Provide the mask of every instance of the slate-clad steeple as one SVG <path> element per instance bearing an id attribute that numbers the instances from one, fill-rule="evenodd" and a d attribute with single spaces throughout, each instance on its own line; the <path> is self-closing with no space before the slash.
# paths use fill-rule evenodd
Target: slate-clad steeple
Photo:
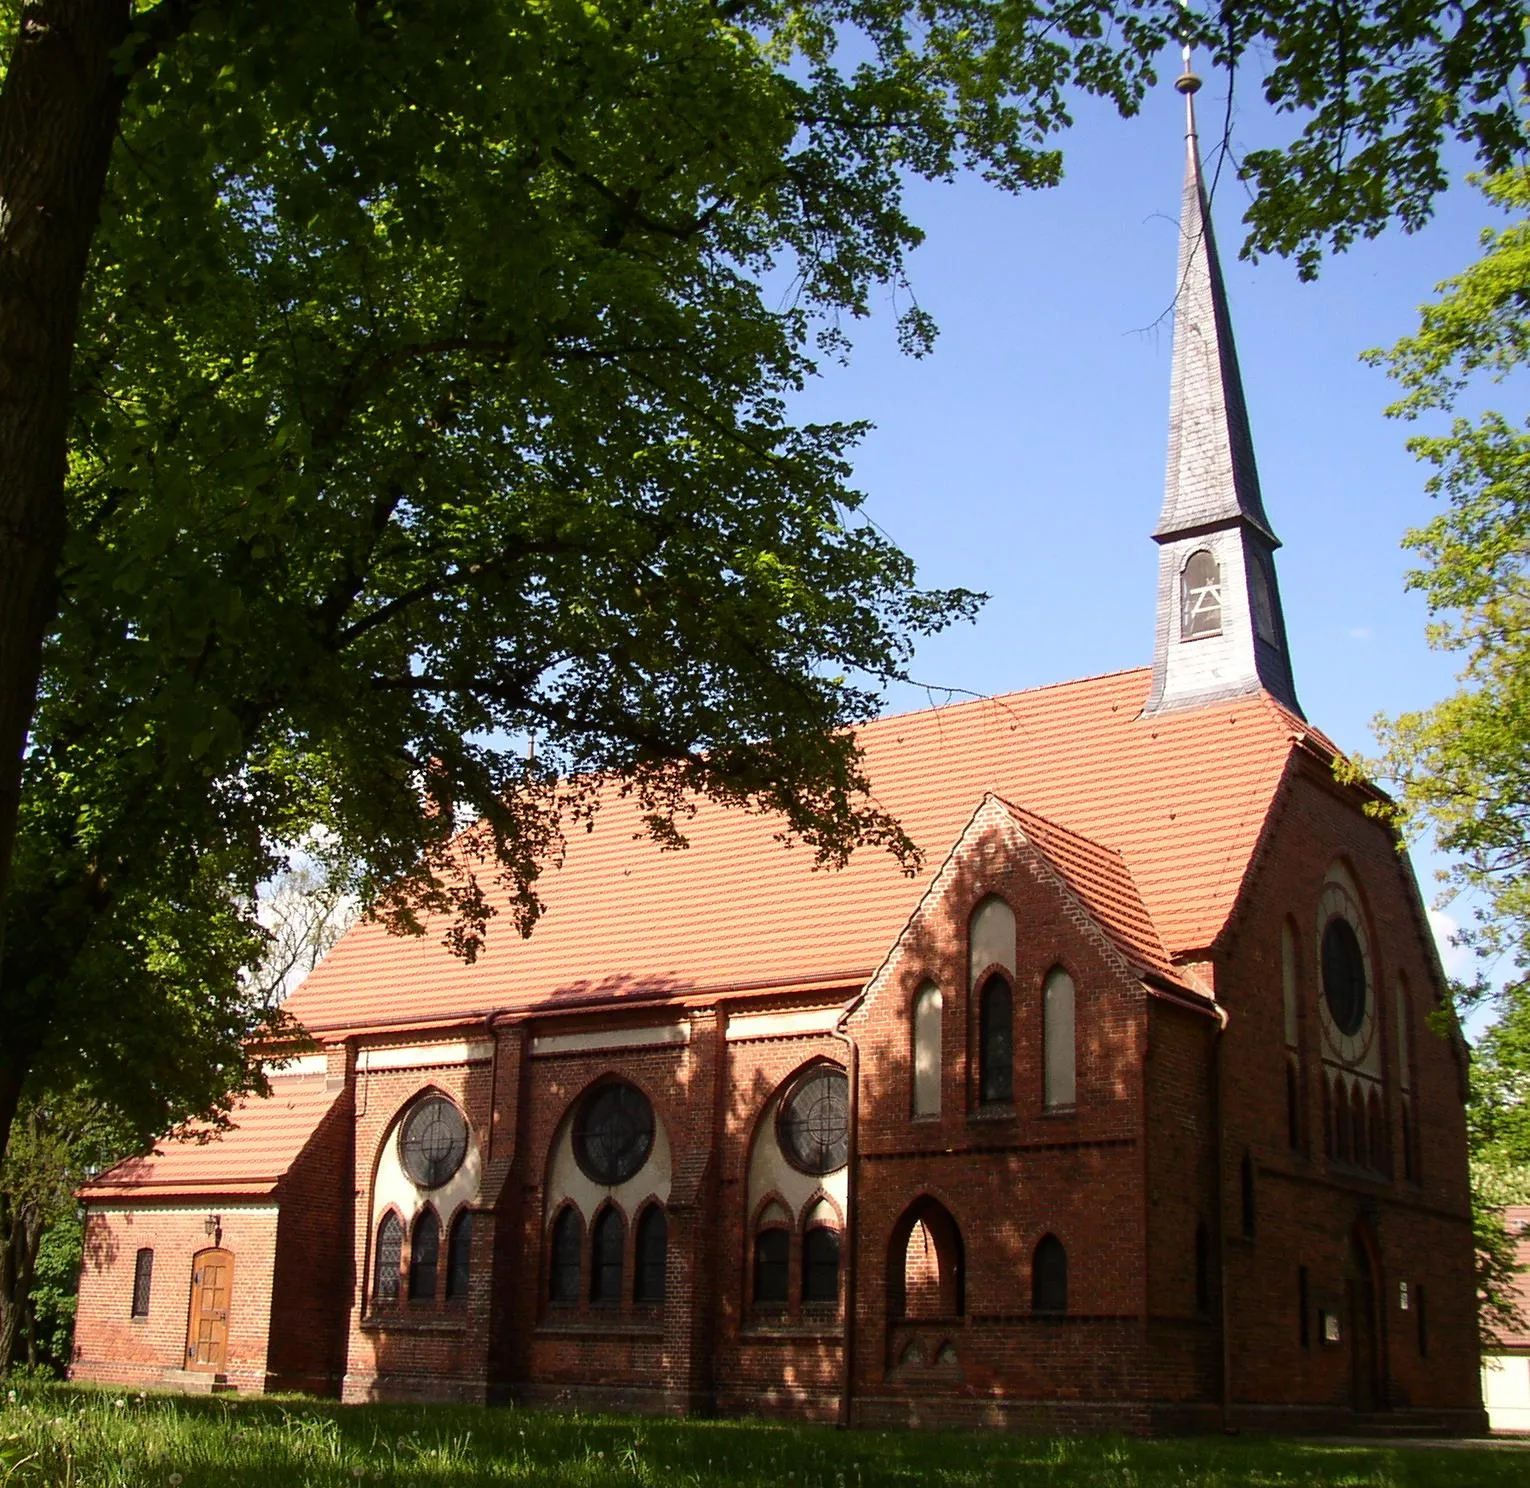
<path id="1" fill-rule="evenodd" d="M 1186 160 L 1175 305 L 1168 464 L 1163 508 L 1153 536 L 1161 548 L 1153 685 L 1145 713 L 1196 706 L 1264 688 L 1298 714 L 1273 558 L 1278 543 L 1264 511 L 1243 392 L 1202 170 L 1193 101 L 1201 81 L 1190 71 L 1187 52 L 1185 72 L 1175 84 L 1186 100 Z"/>

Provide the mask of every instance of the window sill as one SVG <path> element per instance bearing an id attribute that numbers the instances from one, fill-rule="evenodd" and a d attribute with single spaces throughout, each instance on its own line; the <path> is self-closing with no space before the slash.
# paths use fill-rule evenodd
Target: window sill
<path id="1" fill-rule="evenodd" d="M 1018 1117 L 1014 1103 L 993 1103 L 976 1107 L 969 1114 L 969 1120 L 976 1122 L 990 1122 L 1013 1121 Z"/>
<path id="2" fill-rule="evenodd" d="M 534 1329 L 534 1337 L 597 1337 L 607 1339 L 653 1340 L 663 1338 L 663 1329 L 660 1324 L 614 1318 L 607 1320 L 555 1319 L 543 1321 Z"/>
<path id="3" fill-rule="evenodd" d="M 373 1313 L 362 1319 L 359 1325 L 364 1332 L 403 1332 L 459 1334 L 465 1330 L 466 1318 L 459 1312 L 454 1315 L 434 1314 L 430 1315 L 414 1314 L 401 1310 L 397 1312 L 387 1311 Z"/>
<path id="4" fill-rule="evenodd" d="M 788 1320 L 784 1318 L 778 1321 L 756 1319 L 744 1324 L 740 1329 L 739 1336 L 741 1342 L 765 1342 L 769 1341 L 843 1339 L 843 1326 L 840 1320 L 835 1318 Z"/>

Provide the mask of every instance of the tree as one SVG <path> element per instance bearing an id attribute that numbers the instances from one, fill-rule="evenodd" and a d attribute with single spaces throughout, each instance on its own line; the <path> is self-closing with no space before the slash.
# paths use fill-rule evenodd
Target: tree
<path id="1" fill-rule="evenodd" d="M 373 1 L 232 6 L 209 0 L 0 0 L 6 60 L 0 108 L 0 878 L 7 942 L 0 968 L 0 1147 L 25 1081 L 112 1070 L 116 1027 L 159 1039 L 184 1026 L 216 1075 L 253 1078 L 230 1051 L 250 1014 L 228 979 L 248 958 L 253 890 L 315 829 L 360 896 L 404 930 L 435 914 L 455 950 L 472 956 L 501 897 L 529 930 L 539 869 L 606 786 L 636 793 L 660 842 L 678 847 L 694 793 L 771 813 L 829 863 L 860 845 L 914 848 L 866 795 L 852 734 L 920 634 L 972 613 L 973 595 L 919 592 L 910 563 L 858 517 L 843 458 L 855 428 L 790 425 L 782 402 L 903 268 L 919 233 L 902 208 L 903 181 L 976 166 L 1007 190 L 1051 184 L 1061 167 L 1051 141 L 1080 91 L 1134 111 L 1165 42 L 1184 32 L 1225 62 L 1264 56 L 1266 94 L 1308 120 L 1293 148 L 1254 156 L 1253 246 L 1299 254 L 1428 214 L 1447 135 L 1499 165 L 1524 142 L 1514 95 L 1524 44 L 1519 8 L 1498 2 L 1443 20 L 1430 7 L 1342 10 L 1268 4 L 1191 15 L 1171 0 L 1069 3 L 719 0 Z M 911 350 L 927 347 L 933 328 L 915 306 L 901 327 Z"/>
<path id="2" fill-rule="evenodd" d="M 1406 581 L 1426 596 L 1432 616 L 1430 644 L 1463 656 L 1458 690 L 1431 708 L 1376 721 L 1384 753 L 1376 768 L 1397 781 L 1402 814 L 1431 827 L 1442 850 L 1455 855 L 1455 885 L 1479 891 L 1483 907 L 1461 938 L 1488 954 L 1506 954 L 1519 972 L 1495 992 L 1485 981 L 1452 987 L 1458 1008 L 1490 1004 L 1497 1016 L 1475 1048 L 1468 1109 L 1485 1337 L 1515 1320 L 1508 1287 L 1516 1268 L 1500 1215 L 1503 1204 L 1530 1192 L 1530 937 L 1530 502 L 1530 425 L 1488 410 L 1475 418 L 1453 417 L 1447 431 L 1412 437 L 1408 446 L 1435 470 L 1427 487 L 1446 504 L 1427 525 L 1408 534 L 1404 543 L 1425 561 Z M 1440 287 L 1440 299 L 1424 307 L 1419 332 L 1373 354 L 1406 391 L 1388 412 L 1406 420 L 1453 412 L 1463 394 L 1484 376 L 1502 383 L 1522 368 L 1530 349 L 1530 218 L 1522 217 L 1504 230 L 1484 234 L 1482 259 Z M 1518 213 L 1530 208 L 1530 171 L 1518 169 L 1481 182 L 1490 201 Z"/>
<path id="3" fill-rule="evenodd" d="M 92 1017 L 109 1040 L 126 1044 L 115 1065 L 101 1048 L 89 1059 L 90 1080 L 28 1096 L 21 1105 L 20 1132 L 0 1166 L 0 1375 L 12 1365 L 24 1338 L 30 1359 L 67 1363 L 67 1351 L 60 1353 L 72 1327 L 72 1297 L 83 1235 L 73 1192 L 89 1174 L 144 1147 L 190 1114 L 219 1116 L 233 1096 L 261 1083 L 252 1032 L 269 1029 L 289 986 L 317 964 L 342 934 L 351 914 L 341 887 L 305 863 L 264 888 L 255 912 L 262 936 L 260 959 L 241 976 L 210 987 L 202 984 L 183 956 L 172 956 L 152 997 L 129 998 L 129 1018 L 111 1011 L 110 996 L 151 971 L 122 957 L 109 958 L 107 984 Z M 132 1026 L 148 1004 L 159 1012 L 145 1037 Z M 245 942 L 238 937 L 221 945 L 226 953 Z"/>

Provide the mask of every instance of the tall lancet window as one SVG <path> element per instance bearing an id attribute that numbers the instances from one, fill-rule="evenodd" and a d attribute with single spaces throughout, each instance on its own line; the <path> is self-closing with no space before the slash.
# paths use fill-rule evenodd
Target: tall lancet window
<path id="1" fill-rule="evenodd" d="M 1181 573 L 1181 640 L 1220 634 L 1222 605 L 1220 568 L 1211 552 L 1202 548 L 1191 554 Z"/>

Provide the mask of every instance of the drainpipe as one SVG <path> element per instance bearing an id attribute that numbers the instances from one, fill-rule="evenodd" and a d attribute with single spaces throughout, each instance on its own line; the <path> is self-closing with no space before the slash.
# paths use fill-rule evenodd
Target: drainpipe
<path id="1" fill-rule="evenodd" d="M 855 1356 L 858 1234 L 856 1216 L 859 1106 L 859 1049 L 854 1035 L 844 1028 L 842 1020 L 832 1033 L 845 1043 L 847 1051 L 847 1081 L 849 1089 L 845 1221 L 848 1242 L 844 1249 L 844 1294 L 841 1393 L 837 1424 L 842 1428 L 851 1427 L 853 1378 Z"/>
<path id="2" fill-rule="evenodd" d="M 1228 1232 L 1226 1220 L 1225 1137 L 1223 1090 L 1223 1053 L 1229 1015 L 1219 1001 L 1214 1006 L 1218 1027 L 1213 1065 L 1213 1089 L 1219 1270 L 1219 1303 L 1221 1359 L 1221 1384 L 1220 1415 L 1222 1430 L 1230 1434 L 1233 1430 L 1230 1415 L 1232 1384 L 1232 1359 L 1230 1346 L 1228 1268 Z"/>

